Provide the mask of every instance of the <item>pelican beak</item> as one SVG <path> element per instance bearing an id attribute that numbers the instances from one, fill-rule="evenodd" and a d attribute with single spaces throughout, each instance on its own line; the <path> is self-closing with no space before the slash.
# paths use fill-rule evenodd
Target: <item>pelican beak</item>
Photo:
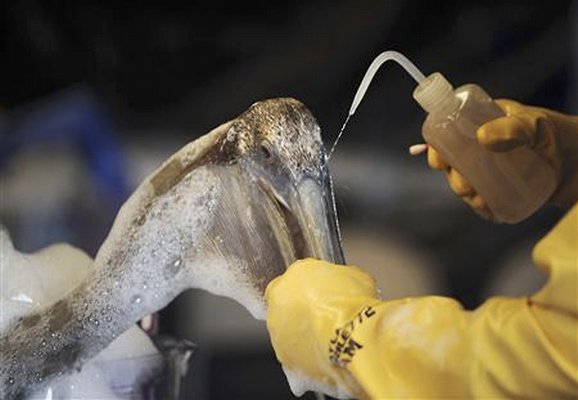
<path id="1" fill-rule="evenodd" d="M 275 180 L 275 188 L 265 180 L 260 180 L 259 184 L 272 202 L 276 205 L 277 216 L 272 218 L 272 227 L 278 240 L 282 246 L 281 251 L 287 266 L 296 260 L 309 257 L 326 260 L 334 263 L 343 264 L 344 260 L 331 180 L 329 174 L 323 173 L 320 179 L 305 175 L 295 181 L 287 177 Z"/>

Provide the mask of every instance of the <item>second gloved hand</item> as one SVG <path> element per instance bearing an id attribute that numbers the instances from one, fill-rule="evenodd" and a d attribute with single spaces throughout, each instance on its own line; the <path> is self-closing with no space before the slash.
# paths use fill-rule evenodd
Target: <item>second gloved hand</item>
<path id="1" fill-rule="evenodd" d="M 308 390 L 321 391 L 334 397 L 349 398 L 361 396 L 360 390 L 349 372 L 344 368 L 354 355 L 358 347 L 354 341 L 345 339 L 339 335 L 341 329 L 346 329 L 351 322 L 362 324 L 371 305 L 379 302 L 373 278 L 356 267 L 335 265 L 327 262 L 310 259 L 306 259 L 295 263 L 288 268 L 284 275 L 272 281 L 267 288 L 265 295 L 268 306 L 267 326 L 277 358 L 283 365 L 292 389 L 297 396 Z M 307 380 L 307 384 L 297 382 L 296 377 Z"/>
<path id="2" fill-rule="evenodd" d="M 578 117 L 566 115 L 548 109 L 528 106 L 509 100 L 495 100 L 506 115 L 488 122 L 480 127 L 477 132 L 478 141 L 489 150 L 497 152 L 506 152 L 520 146 L 527 146 L 541 156 L 552 166 L 559 180 L 558 187 L 548 202 L 560 206 L 569 206 L 578 200 Z M 459 196 L 476 212 L 487 219 L 492 219 L 492 215 L 483 198 L 478 195 L 465 178 L 447 164 L 436 150 L 430 147 L 428 151 L 428 163 L 433 169 L 445 171 L 452 191 Z"/>
<path id="3" fill-rule="evenodd" d="M 292 264 L 285 273 L 270 283 L 265 294 L 268 304 L 267 326 L 278 360 L 282 363 L 293 392 L 298 396 L 307 390 L 319 391 L 338 398 L 374 399 L 411 398 L 468 398 L 469 368 L 469 314 L 454 300 L 436 296 L 405 298 L 384 302 L 379 299 L 373 278 L 357 267 L 336 265 L 313 259 L 305 259 Z"/>

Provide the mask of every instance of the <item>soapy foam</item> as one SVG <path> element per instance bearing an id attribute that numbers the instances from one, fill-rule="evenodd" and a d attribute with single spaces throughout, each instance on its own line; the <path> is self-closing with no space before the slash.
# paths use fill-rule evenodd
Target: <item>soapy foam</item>
<path id="1" fill-rule="evenodd" d="M 123 400 L 120 396 L 116 395 L 109 386 L 102 371 L 93 364 L 87 363 L 83 368 L 82 372 L 54 380 L 49 387 L 39 390 L 27 398 L 30 400 L 77 399 L 92 399 Z"/>
<path id="2" fill-rule="evenodd" d="M 157 300 L 166 298 L 171 299 L 175 292 L 189 287 L 202 289 L 217 295 L 229 297 L 239 302 L 257 319 L 265 319 L 265 305 L 261 294 L 250 280 L 249 266 L 247 261 L 221 254 L 217 247 L 225 245 L 219 237 L 207 237 L 207 232 L 213 225 L 217 218 L 219 201 L 225 201 L 225 190 L 231 190 L 217 176 L 214 168 L 198 167 L 183 178 L 182 182 L 170 190 L 153 204 L 148 212 L 147 221 L 132 236 L 132 245 L 139 249 L 134 264 L 139 266 L 138 278 L 141 282 L 132 281 L 129 287 L 144 289 L 125 293 L 149 312 L 162 307 Z M 123 208 L 115 225 L 132 224 L 132 214 L 141 215 L 142 210 L 131 212 L 136 206 L 137 202 L 129 201 Z M 172 280 L 169 291 L 163 292 L 163 288 L 156 288 L 155 299 L 146 294 L 151 282 L 159 282 L 164 280 Z M 116 253 L 106 254 L 106 245 L 98 256 L 105 259 L 115 257 Z M 254 217 L 249 207 L 246 212 L 246 221 L 252 221 Z M 142 249 L 156 248 L 156 255 Z M 114 231 L 123 231 L 128 229 L 119 229 L 115 226 Z"/>
<path id="3" fill-rule="evenodd" d="M 193 267 L 193 287 L 205 290 L 213 294 L 228 297 L 238 302 L 247 309 L 252 316 L 259 320 L 265 320 L 266 316 L 266 307 L 261 295 L 258 291 L 247 278 L 247 275 L 242 272 L 245 268 L 242 261 L 224 263 L 222 261 L 208 260 L 198 264 Z"/>
<path id="4" fill-rule="evenodd" d="M 284 366 L 282 366 L 291 390 L 296 397 L 300 397 L 308 391 L 323 393 L 334 398 L 341 399 L 347 399 L 356 398 L 356 395 L 350 391 L 347 387 L 342 386 L 338 386 L 317 380 L 311 378 L 300 372 L 289 369 Z M 351 376 L 347 383 L 351 387 L 358 389 L 358 385 Z M 357 389 L 358 393 L 361 391 Z"/>
<path id="5" fill-rule="evenodd" d="M 184 270 L 181 286 L 199 288 L 217 295 L 226 296 L 240 302 L 255 318 L 265 319 L 265 307 L 261 295 L 254 287 L 247 272 L 249 267 L 245 261 L 223 256 L 209 244 L 215 242 L 222 246 L 222 239 L 216 237 L 208 238 L 206 233 L 212 225 L 218 204 L 218 198 L 223 198 L 223 186 L 213 171 L 208 168 L 200 167 L 186 177 L 183 184 L 174 188 L 152 208 L 150 226 L 144 232 L 143 241 L 146 247 L 148 243 L 157 243 L 160 238 L 164 241 L 163 250 L 169 255 L 164 258 L 170 261 L 161 272 L 164 278 L 173 273 L 178 274 L 179 270 Z M 159 268 L 148 267 L 142 274 L 149 274 L 155 271 L 156 276 L 150 276 L 150 281 L 158 281 Z M 176 224 L 167 224 L 167 221 L 180 221 Z M 143 259 L 141 265 L 146 265 L 147 261 Z"/>
<path id="6" fill-rule="evenodd" d="M 1 246 L 0 259 L 0 273 L 2 277 L 0 296 L 0 334 L 4 334 L 14 321 L 36 309 L 52 304 L 75 287 L 88 275 L 91 259 L 79 250 L 67 245 L 53 245 L 34 254 L 23 254 L 15 250 L 5 230 L 0 230 L 0 242 Z M 148 336 L 137 327 L 133 326 L 115 340 L 91 361 L 86 363 L 81 371 L 57 378 L 47 387 L 30 396 L 31 399 L 101 398 L 114 399 L 118 398 L 112 390 L 111 386 L 131 387 L 160 363 L 160 356 Z M 123 383 L 116 382 L 113 386 L 111 376 L 107 377 L 104 368 L 109 368 L 116 363 L 129 361 L 138 359 L 125 374 Z"/>
<path id="7" fill-rule="evenodd" d="M 50 246 L 30 255 L 21 253 L 15 250 L 6 229 L 0 229 L 0 274 L 2 278 L 0 284 L 0 336 L 6 333 L 10 327 L 19 317 L 52 304 L 81 283 L 87 276 L 92 260 L 84 252 L 65 244 L 59 244 Z"/>
<path id="8" fill-rule="evenodd" d="M 124 294 L 126 303 L 135 303 L 144 315 L 153 312 L 163 307 L 182 290 L 190 285 L 191 278 L 188 271 L 192 269 L 190 264 L 197 260 L 202 233 L 208 229 L 210 218 L 215 206 L 218 188 L 211 172 L 201 167 L 192 172 L 184 179 L 182 184 L 175 187 L 152 205 L 142 226 L 137 228 L 131 227 L 133 234 L 131 240 L 127 245 L 131 247 L 131 264 L 135 271 L 131 271 L 126 283 L 128 289 Z M 98 255 L 108 259 L 113 258 L 118 254 L 115 252 L 109 256 L 105 253 Z"/>

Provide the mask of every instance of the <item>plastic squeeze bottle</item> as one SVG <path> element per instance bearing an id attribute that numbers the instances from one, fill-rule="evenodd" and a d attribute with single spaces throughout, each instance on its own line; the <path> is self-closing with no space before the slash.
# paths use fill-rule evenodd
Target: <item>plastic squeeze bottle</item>
<path id="1" fill-rule="evenodd" d="M 355 111 L 366 91 L 376 71 L 385 61 L 393 60 L 399 63 L 418 83 L 413 93 L 413 97 L 428 114 L 423 124 L 422 133 L 426 142 L 441 154 L 444 159 L 466 179 L 474 189 L 485 201 L 497 222 L 516 223 L 526 218 L 535 212 L 549 199 L 556 187 L 557 182 L 554 170 L 548 163 L 527 146 L 522 146 L 506 152 L 494 152 L 487 149 L 477 141 L 476 132 L 478 127 L 491 120 L 504 116 L 503 112 L 486 92 L 479 86 L 472 84 L 466 84 L 455 89 L 440 73 L 436 72 L 426 77 L 403 55 L 394 51 L 387 51 L 379 55 L 369 67 L 352 103 L 347 120 Z"/>
<path id="2" fill-rule="evenodd" d="M 555 189 L 557 182 L 554 170 L 547 162 L 531 149 L 524 145 L 506 152 L 493 152 L 478 143 L 476 133 L 478 127 L 491 120 L 505 115 L 502 111 L 482 88 L 473 84 L 463 85 L 454 90 L 451 84 L 439 73 L 434 73 L 420 81 L 413 93 L 414 98 L 428 114 L 423 124 L 422 133 L 426 142 L 439 152 L 445 160 L 465 178 L 485 201 L 498 222 L 516 223 L 530 216 L 547 201 Z"/>

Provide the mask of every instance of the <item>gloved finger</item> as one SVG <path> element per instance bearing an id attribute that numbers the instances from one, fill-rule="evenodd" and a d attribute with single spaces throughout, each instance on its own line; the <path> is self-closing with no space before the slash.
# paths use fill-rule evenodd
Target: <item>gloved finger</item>
<path id="1" fill-rule="evenodd" d="M 506 116 L 516 115 L 522 112 L 528 107 L 523 104 L 509 99 L 497 99 L 493 101 L 502 109 L 502 110 Z"/>
<path id="2" fill-rule="evenodd" d="M 427 158 L 429 166 L 433 169 L 437 170 L 441 170 L 441 171 L 449 169 L 449 165 L 433 147 L 429 146 L 428 147 L 427 154 Z"/>
<path id="3" fill-rule="evenodd" d="M 499 118 L 482 125 L 477 132 L 477 138 L 480 143 L 493 151 L 507 151 L 526 143 L 528 135 L 522 134 L 523 129 L 528 127 L 522 121 L 515 118 L 508 117 L 518 116 L 522 114 L 527 110 L 527 106 L 519 102 L 507 99 L 496 99 L 495 102 L 501 109 L 504 113 L 505 117 Z"/>
<path id="4" fill-rule="evenodd" d="M 523 104 L 510 100 L 503 99 L 495 101 L 505 113 L 505 117 L 498 118 L 488 122 L 480 127 L 477 132 L 477 138 L 479 142 L 490 150 L 498 152 L 508 151 L 523 145 L 527 145 L 536 151 L 540 152 L 545 149 L 545 146 L 554 143 L 553 137 L 554 125 L 543 110 L 539 108 L 524 106 Z"/>
<path id="5" fill-rule="evenodd" d="M 450 167 L 446 175 L 448 181 L 451 189 L 457 196 L 461 197 L 470 196 L 476 193 L 470 185 L 468 181 L 456 170 Z"/>
<path id="6" fill-rule="evenodd" d="M 490 220 L 494 220 L 493 214 L 488 207 L 486 203 L 481 196 L 476 193 L 476 194 L 470 196 L 462 197 L 463 201 L 467 204 L 479 215 L 485 219 Z"/>
<path id="7" fill-rule="evenodd" d="M 505 116 L 490 121 L 479 127 L 476 133 L 478 142 L 491 151 L 502 152 L 511 150 L 522 145 L 529 144 L 533 135 L 533 127 L 526 119 L 519 116 Z"/>
<path id="8" fill-rule="evenodd" d="M 325 261 L 308 258 L 294 262 L 284 274 L 276 278 L 269 283 L 265 291 L 265 301 L 269 302 L 285 298 L 294 293 L 300 293 L 300 297 L 305 301 L 314 303 L 322 296 L 377 296 L 377 291 L 374 279 L 368 274 L 356 266 L 346 266 L 334 264 Z"/>
<path id="9" fill-rule="evenodd" d="M 556 132 L 557 128 L 552 117 L 555 113 L 543 108 L 518 105 L 511 106 L 512 115 L 522 121 L 524 132 L 528 138 L 528 146 L 547 161 L 554 169 L 558 174 L 561 169 L 561 159 L 558 153 L 558 142 L 556 138 Z M 521 111 L 518 107 L 522 107 Z"/>
<path id="10" fill-rule="evenodd" d="M 554 143 L 553 137 L 554 127 L 552 123 L 546 115 L 540 111 L 528 110 L 524 112 L 514 115 L 504 117 L 493 120 L 483 125 L 478 129 L 477 134 L 478 141 L 490 150 L 499 152 L 511 150 L 519 146 L 526 145 L 532 148 L 537 152 L 544 150 L 546 146 Z"/>
<path id="11" fill-rule="evenodd" d="M 536 152 L 543 155 L 547 159 L 552 161 L 555 157 L 556 150 L 555 130 L 555 126 L 545 113 L 539 110 L 532 110 L 520 115 L 520 118 L 525 119 L 528 125 L 529 125 L 533 128 L 531 137 L 530 138 L 531 140 L 529 144 Z"/>

